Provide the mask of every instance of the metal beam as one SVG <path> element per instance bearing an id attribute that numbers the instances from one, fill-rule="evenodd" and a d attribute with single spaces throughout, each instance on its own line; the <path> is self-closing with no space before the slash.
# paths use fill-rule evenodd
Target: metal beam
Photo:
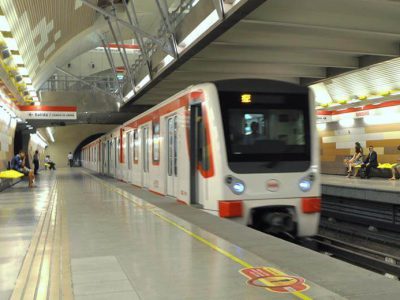
<path id="1" fill-rule="evenodd" d="M 156 85 L 159 82 L 175 71 L 178 67 L 182 65 L 193 56 L 203 49 L 213 41 L 219 37 L 255 9 L 267 1 L 268 0 L 249 0 L 238 2 L 234 8 L 225 17 L 224 21 L 219 23 L 205 36 L 195 44 L 180 55 L 179 60 L 178 60 L 164 68 L 162 72 L 155 78 L 133 96 L 129 104 L 127 103 L 123 108 L 133 104 L 133 102 L 137 100 Z"/>
<path id="2" fill-rule="evenodd" d="M 267 49 L 262 50 L 250 48 L 240 48 L 238 49 L 226 47 L 218 47 L 215 51 L 209 47 L 206 50 L 190 60 L 190 62 L 201 61 L 205 63 L 223 62 L 230 63 L 240 62 L 253 63 L 264 63 L 290 65 L 321 67 L 335 67 L 352 69 L 359 68 L 358 59 L 355 57 L 325 53 L 312 53 L 312 54 L 304 52 L 290 51 L 290 49 L 279 51 Z"/>
<path id="3" fill-rule="evenodd" d="M 116 95 L 108 92 L 87 81 L 67 71 L 66 71 L 59 67 L 56 67 L 56 71 L 57 70 L 69 76 L 70 76 L 83 83 L 102 93 L 106 94 L 114 98 L 120 99 L 118 98 L 120 97 Z"/>
<path id="4" fill-rule="evenodd" d="M 370 35 L 374 37 L 381 36 L 386 37 L 390 37 L 394 39 L 400 39 L 400 33 L 392 32 L 386 32 L 369 30 L 365 30 L 352 28 L 348 28 L 319 25 L 286 22 L 270 21 L 254 19 L 245 19 L 240 22 L 243 24 L 249 24 L 269 26 L 274 26 L 296 28 L 300 28 L 309 30 L 313 31 L 317 30 L 337 32 L 343 34 L 352 34 L 356 37 L 363 35 Z"/>
<path id="5" fill-rule="evenodd" d="M 321 81 L 321 78 L 308 78 L 300 77 L 299 80 L 299 84 L 302 86 L 308 86 L 313 84 L 319 81 Z"/>
<path id="6" fill-rule="evenodd" d="M 202 62 L 189 62 L 179 69 L 178 73 L 185 72 L 212 73 L 227 74 L 231 73 L 240 74 L 252 74 L 256 75 L 271 74 L 285 76 L 312 77 L 326 78 L 326 69 L 323 67 L 314 67 L 290 65 L 261 63 L 251 63 L 233 62 L 229 63 L 219 62 L 215 62 L 211 64 L 206 64 Z"/>
<path id="7" fill-rule="evenodd" d="M 214 5 L 218 15 L 219 19 L 223 19 L 224 17 L 224 9 L 222 0 L 213 0 Z"/>
<path id="8" fill-rule="evenodd" d="M 357 59 L 359 59 L 359 68 L 361 68 L 369 66 L 383 62 L 388 60 L 388 57 L 383 56 L 365 55 L 363 56 L 361 56 Z"/>
<path id="9" fill-rule="evenodd" d="M 326 76 L 327 78 L 337 76 L 345 73 L 349 71 L 348 69 L 342 68 L 335 68 L 330 67 L 326 68 Z"/>
<path id="10" fill-rule="evenodd" d="M 173 57 L 176 59 L 178 56 L 176 45 L 177 45 L 174 32 L 175 32 L 174 28 L 173 28 L 169 13 L 167 4 L 166 4 L 165 0 L 155 0 L 163 20 L 165 26 L 167 30 L 168 35 L 167 39 L 170 44 L 171 49 L 173 49 L 174 53 Z"/>
<path id="11" fill-rule="evenodd" d="M 140 27 L 125 21 L 112 14 L 92 3 L 88 0 L 81 0 L 82 3 L 90 7 L 98 12 L 104 16 L 114 20 L 127 27 L 131 29 L 133 32 L 138 33 L 153 41 L 155 43 L 160 46 L 161 49 L 167 53 L 171 55 L 173 55 L 173 50 L 165 46 L 163 42 L 156 38 L 152 35 L 146 32 L 140 28 Z"/>
<path id="12" fill-rule="evenodd" d="M 150 77 L 152 78 L 152 74 L 151 61 L 150 59 L 141 34 L 139 33 L 135 33 L 142 55 L 144 56 Z M 126 0 L 122 0 L 130 23 L 135 26 L 139 26 L 139 24 L 136 12 L 133 1 L 130 1 L 132 12 L 132 16 L 129 12 L 128 4 Z"/>
<path id="13" fill-rule="evenodd" d="M 123 50 L 124 52 L 121 51 L 121 49 L 118 39 L 114 30 L 112 26 L 111 22 L 109 18 L 106 18 L 107 21 L 111 32 L 114 38 L 118 51 L 120 55 L 128 76 L 133 90 L 135 89 L 135 85 L 131 71 L 130 64 L 129 66 L 129 61 L 127 61 L 127 57 L 126 52 L 124 47 Z"/>
<path id="14" fill-rule="evenodd" d="M 306 45 L 307 41 L 302 44 L 297 44 L 294 42 L 290 45 L 290 39 L 287 40 L 287 45 L 275 45 L 275 39 L 272 39 L 264 43 L 256 37 L 249 41 L 245 40 L 241 40 L 233 42 L 226 40 L 213 42 L 212 45 L 235 47 L 252 47 L 258 49 L 265 49 L 278 50 L 280 49 L 284 51 L 289 49 L 293 51 L 306 51 L 310 54 L 314 52 L 325 53 L 330 53 L 348 55 L 367 55 L 391 57 L 399 57 L 399 52 L 394 45 L 389 45 L 385 46 L 379 45 L 379 49 L 371 49 L 372 45 L 368 50 L 364 45 L 360 47 L 354 45 L 350 46 L 345 44 L 335 44 L 329 45 L 322 43 L 318 45 Z M 236 36 L 240 36 L 242 33 L 235 33 Z M 339 45 L 343 46 L 340 49 Z M 300 36 L 297 37 L 299 40 Z"/>
<path id="15" fill-rule="evenodd" d="M 117 76 L 116 67 L 111 52 L 108 47 L 105 41 L 101 36 L 100 39 L 103 47 L 108 61 L 112 70 L 115 80 L 116 83 L 118 87 L 118 91 L 117 91 L 119 94 L 121 99 L 123 98 L 123 94 L 121 86 Z"/>

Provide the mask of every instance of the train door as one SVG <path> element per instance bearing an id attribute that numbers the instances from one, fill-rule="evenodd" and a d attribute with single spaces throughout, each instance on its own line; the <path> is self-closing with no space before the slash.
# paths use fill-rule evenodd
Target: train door
<path id="1" fill-rule="evenodd" d="M 201 104 L 195 104 L 191 106 L 190 114 L 190 204 L 194 205 L 203 206 L 204 198 L 207 194 L 207 181 L 201 174 L 201 170 L 208 164 L 208 160 L 206 140 L 204 124 Z"/>
<path id="2" fill-rule="evenodd" d="M 117 138 L 114 138 L 113 145 L 114 143 L 113 149 L 114 153 L 113 158 L 114 162 L 113 166 L 114 170 L 113 175 L 115 178 L 117 174 L 117 158 L 118 160 L 117 155 L 118 151 Z"/>
<path id="3" fill-rule="evenodd" d="M 126 150 L 125 157 L 127 158 L 126 162 L 127 166 L 126 174 L 126 179 L 129 183 L 131 181 L 131 177 L 132 161 L 132 134 L 131 132 L 127 132 L 126 135 L 125 144 L 126 142 Z"/>
<path id="4" fill-rule="evenodd" d="M 101 166 L 101 173 L 104 174 L 105 174 L 106 168 L 106 154 L 107 152 L 106 143 L 103 142 L 102 145 L 102 149 Z"/>
<path id="5" fill-rule="evenodd" d="M 112 142 L 109 140 L 107 142 L 107 175 L 110 175 L 110 171 L 111 155 L 111 146 Z"/>
<path id="6" fill-rule="evenodd" d="M 150 155 L 149 153 L 150 149 L 149 148 L 149 128 L 150 127 L 146 126 L 142 128 L 142 149 L 141 153 L 142 153 L 141 157 L 142 165 L 142 186 L 149 188 L 149 159 Z"/>
<path id="7" fill-rule="evenodd" d="M 177 116 L 176 115 L 167 118 L 166 122 L 167 134 L 167 141 L 166 145 L 167 149 L 166 154 L 167 152 L 167 166 L 166 170 L 167 174 L 167 195 L 177 197 L 178 191 L 178 178 L 177 180 L 178 172 L 178 162 L 177 158 L 178 156 L 177 149 L 178 145 L 177 140 Z"/>

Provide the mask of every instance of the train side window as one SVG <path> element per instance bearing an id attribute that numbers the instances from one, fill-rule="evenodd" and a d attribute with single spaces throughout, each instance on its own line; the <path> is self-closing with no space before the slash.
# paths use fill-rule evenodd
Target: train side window
<path id="1" fill-rule="evenodd" d="M 126 150 L 128 160 L 127 162 L 129 171 L 131 168 L 132 163 L 131 148 L 131 132 L 127 132 L 126 135 L 126 145 L 127 149 Z"/>
<path id="2" fill-rule="evenodd" d="M 149 126 L 148 128 L 147 126 L 143 128 L 142 135 L 142 142 L 143 160 L 143 171 L 147 173 L 148 171 L 149 173 L 149 157 L 150 159 L 149 150 L 149 143 L 150 145 L 149 138 Z"/>
<path id="3" fill-rule="evenodd" d="M 198 160 L 203 170 L 208 171 L 210 163 L 208 162 L 210 161 L 209 154 L 209 146 L 207 142 L 207 134 L 204 122 L 204 119 L 202 115 L 202 110 L 200 110 L 199 113 L 197 121 L 198 143 Z"/>
<path id="4" fill-rule="evenodd" d="M 167 128 L 168 134 L 167 138 L 168 148 L 167 154 L 168 156 L 167 162 L 168 160 L 168 176 L 172 176 L 173 160 L 173 119 L 171 118 L 169 118 L 167 122 Z"/>
<path id="5" fill-rule="evenodd" d="M 174 158 L 174 175 L 176 176 L 178 175 L 177 158 L 178 157 L 177 152 L 178 145 L 177 144 L 177 129 L 178 131 L 177 122 L 178 124 L 177 118 L 179 117 L 175 116 L 174 119 L 174 150 L 173 148 L 174 154 L 173 152 Z"/>
<path id="6" fill-rule="evenodd" d="M 121 150 L 120 145 L 121 147 L 120 142 L 120 138 L 118 138 L 117 141 L 117 161 L 119 164 L 120 160 L 120 148 Z"/>
<path id="7" fill-rule="evenodd" d="M 139 146 L 138 131 L 136 130 L 135 129 L 133 134 L 134 136 L 134 143 L 133 152 L 134 162 L 137 162 L 138 161 L 139 151 Z"/>
<path id="8" fill-rule="evenodd" d="M 156 124 L 154 121 L 153 126 L 153 161 L 155 162 L 159 162 L 160 156 L 160 124 L 157 122 Z"/>

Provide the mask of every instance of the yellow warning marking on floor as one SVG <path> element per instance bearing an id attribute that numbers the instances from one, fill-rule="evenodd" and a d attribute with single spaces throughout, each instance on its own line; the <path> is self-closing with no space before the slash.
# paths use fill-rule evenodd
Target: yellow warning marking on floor
<path id="1" fill-rule="evenodd" d="M 104 181 L 85 171 L 81 171 L 84 173 L 100 183 L 100 184 L 113 191 L 142 208 L 150 212 L 171 225 L 179 229 L 187 234 L 193 238 L 204 244 L 233 261 L 237 263 L 246 268 L 255 268 L 254 266 L 247 262 L 241 259 L 229 252 L 221 248 L 204 238 L 185 228 L 169 218 L 157 212 L 154 207 L 150 210 L 147 205 L 143 205 L 138 201 L 127 196 L 132 196 L 126 192 L 124 192 L 108 183 L 105 183 Z M 312 298 L 298 291 L 293 291 L 289 290 L 287 293 L 292 295 L 300 299 L 305 300 L 312 300 Z M 264 279 L 260 279 L 259 281 L 267 285 L 268 284 L 272 285 L 274 284 Z M 285 276 L 289 276 L 284 273 L 275 269 L 274 270 Z"/>
<path id="2" fill-rule="evenodd" d="M 39 273 L 40 271 L 41 259 L 43 252 L 43 242 L 48 231 L 50 218 L 53 207 L 53 198 L 55 187 L 53 186 L 49 193 L 48 199 L 49 199 L 47 207 L 41 214 L 30 244 L 25 257 L 12 294 L 10 298 L 12 300 L 18 300 L 26 298 L 28 294 L 32 298 L 35 296 Z"/>
<path id="3" fill-rule="evenodd" d="M 72 285 L 72 277 L 70 255 L 69 235 L 68 230 L 68 221 L 67 212 L 62 198 L 60 203 L 61 231 L 61 254 L 60 252 L 61 260 L 60 264 L 61 268 L 61 276 L 62 280 L 61 293 L 61 298 L 64 300 L 70 300 L 74 299 Z"/>
<path id="4" fill-rule="evenodd" d="M 66 235 L 66 223 L 61 221 L 61 204 L 58 198 L 57 189 L 57 184 L 56 180 L 49 194 L 48 203 L 41 215 L 37 226 L 26 255 L 20 272 L 18 276 L 11 300 L 32 299 L 48 299 L 55 300 L 59 299 L 68 300 L 73 300 L 71 279 L 69 249 L 68 241 L 61 243 L 62 239 L 61 234 Z"/>

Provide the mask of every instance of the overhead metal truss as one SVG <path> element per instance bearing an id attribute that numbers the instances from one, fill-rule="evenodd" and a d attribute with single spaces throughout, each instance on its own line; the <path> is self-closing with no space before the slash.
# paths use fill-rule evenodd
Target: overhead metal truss
<path id="1" fill-rule="evenodd" d="M 139 23 L 135 6 L 134 1 L 121 0 L 119 5 L 122 5 L 127 18 L 123 19 L 121 14 L 117 14 L 117 7 L 112 0 L 110 0 L 112 10 L 108 11 L 97 6 L 93 1 L 87 0 L 82 0 L 82 3 L 95 10 L 101 14 L 107 21 L 112 39 L 116 45 L 126 72 L 126 83 L 129 83 L 130 87 L 126 89 L 119 87 L 117 92 L 123 99 L 123 94 L 131 94 L 135 96 L 141 95 L 151 86 L 155 84 L 174 69 L 186 61 L 195 51 L 191 46 L 183 52 L 178 53 L 177 32 L 179 25 L 198 3 L 204 3 L 209 10 L 212 6 L 218 14 L 219 26 L 224 22 L 226 17 L 225 13 L 226 5 L 232 5 L 233 2 L 229 0 L 211 0 L 207 1 L 185 0 L 180 0 L 179 4 L 175 9 L 171 9 L 166 0 L 147 0 L 154 1 L 158 9 L 161 19 L 160 25 L 157 34 L 153 35 L 142 29 Z M 215 36 L 210 38 L 206 38 L 204 43 L 199 43 L 200 49 L 206 45 L 207 40 L 211 40 L 222 33 L 246 14 L 266 0 L 255 0 L 251 1 L 245 0 L 244 4 L 236 5 L 241 8 L 234 11 L 227 19 L 232 20 L 224 26 L 220 26 L 215 31 Z M 120 25 L 127 27 L 134 33 L 135 39 L 140 49 L 139 57 L 133 62 L 129 62 L 123 42 Z M 117 77 L 116 67 L 115 63 L 112 59 L 111 52 L 107 46 L 106 35 L 102 35 L 100 39 L 114 76 Z M 166 54 L 163 60 L 162 51 Z M 146 82 L 146 76 L 150 79 Z M 186 56 L 183 60 L 181 56 Z M 179 30 L 178 34 L 182 34 Z"/>
<path id="2" fill-rule="evenodd" d="M 75 81 L 83 83 L 83 84 L 88 86 L 94 90 L 95 90 L 117 99 L 117 100 L 121 100 L 121 98 L 118 94 L 112 93 L 104 89 L 99 87 L 97 83 L 100 81 L 98 80 L 90 81 L 88 80 L 75 75 L 59 67 L 56 67 L 56 69 L 60 72 L 65 74 L 75 79 Z M 56 79 L 56 82 L 60 82 L 61 81 Z"/>
<path id="3" fill-rule="evenodd" d="M 171 55 L 174 55 L 174 49 L 171 49 L 168 44 L 166 44 L 163 40 L 153 36 L 145 31 L 135 24 L 133 23 L 127 22 L 116 15 L 109 12 L 99 7 L 88 0 L 81 0 L 82 3 L 90 7 L 98 12 L 104 16 L 109 18 L 123 25 L 132 30 L 135 34 L 139 34 L 142 36 L 147 38 L 155 43 L 162 49 L 167 53 Z M 134 6 L 132 3 L 132 7 L 134 8 Z"/>

